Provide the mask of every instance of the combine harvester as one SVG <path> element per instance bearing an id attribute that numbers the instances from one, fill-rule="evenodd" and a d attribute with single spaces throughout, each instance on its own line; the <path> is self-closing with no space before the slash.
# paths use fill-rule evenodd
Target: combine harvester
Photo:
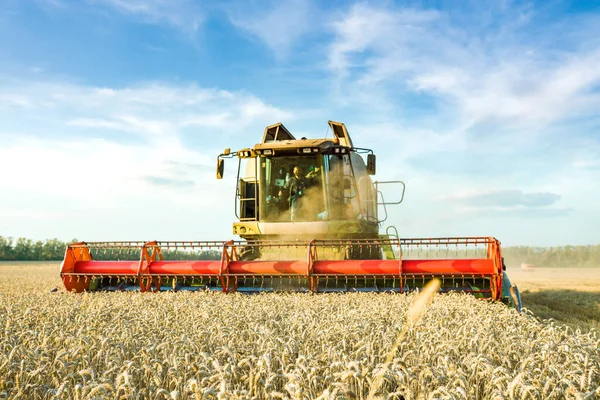
<path id="1" fill-rule="evenodd" d="M 370 177 L 376 173 L 376 158 L 372 150 L 355 147 L 344 124 L 328 121 L 333 137 L 324 139 L 297 139 L 280 123 L 266 127 L 261 143 L 232 153 L 228 148 L 217 157 L 217 179 L 223 178 L 225 158 L 238 158 L 238 166 L 233 234 L 240 236 L 241 241 L 209 242 L 81 242 L 69 245 L 61 266 L 61 276 L 67 291 L 116 290 L 137 290 L 146 291 L 211 289 L 225 292 L 294 291 L 333 292 L 358 291 L 405 292 L 422 288 L 431 278 L 439 278 L 442 292 L 455 291 L 468 292 L 478 297 L 507 303 L 519 309 L 521 304 L 518 290 L 507 278 L 498 240 L 492 237 L 400 238 L 393 226 L 380 233 L 379 229 L 387 218 L 387 207 L 402 203 L 406 186 L 400 181 L 373 181 Z M 396 186 L 397 200 L 386 201 L 381 190 L 382 186 Z"/>

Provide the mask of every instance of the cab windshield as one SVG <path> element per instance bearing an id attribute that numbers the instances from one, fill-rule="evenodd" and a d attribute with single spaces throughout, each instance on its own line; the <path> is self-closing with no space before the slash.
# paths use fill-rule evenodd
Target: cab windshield
<path id="1" fill-rule="evenodd" d="M 260 187 L 264 189 L 260 194 L 261 221 L 271 222 L 294 221 L 314 221 L 319 219 L 319 215 L 327 211 L 327 203 L 324 195 L 325 189 L 323 178 L 323 157 L 319 155 L 312 155 L 308 156 L 293 156 L 264 158 L 260 158 Z"/>
<path id="2" fill-rule="evenodd" d="M 260 220 L 266 222 L 303 221 L 372 219 L 376 220 L 373 185 L 364 168 L 362 160 L 354 160 L 357 169 L 353 168 L 349 155 L 319 155 L 272 157 L 259 158 L 260 200 L 259 198 Z"/>

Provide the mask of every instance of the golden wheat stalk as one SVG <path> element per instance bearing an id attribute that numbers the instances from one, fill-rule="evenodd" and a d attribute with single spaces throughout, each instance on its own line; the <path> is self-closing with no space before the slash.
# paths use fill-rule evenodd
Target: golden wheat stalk
<path id="1" fill-rule="evenodd" d="M 407 314 L 407 322 L 404 328 L 398 335 L 394 344 L 388 354 L 385 362 L 374 381 L 367 398 L 369 400 L 373 400 L 380 386 L 384 376 L 388 369 L 397 351 L 400 344 L 404 339 L 404 337 L 410 328 L 411 328 L 420 320 L 424 313 L 427 305 L 430 303 L 435 293 L 439 290 L 440 284 L 439 279 L 431 279 L 419 294 L 410 307 Z"/>

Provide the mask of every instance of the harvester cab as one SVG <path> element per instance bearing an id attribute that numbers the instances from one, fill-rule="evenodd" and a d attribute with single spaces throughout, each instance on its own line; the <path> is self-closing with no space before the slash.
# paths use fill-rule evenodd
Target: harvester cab
<path id="1" fill-rule="evenodd" d="M 235 151 L 227 149 L 217 157 L 217 179 L 223 179 L 225 158 L 238 158 L 233 234 L 241 237 L 239 241 L 135 242 L 82 242 L 69 245 L 61 268 L 61 276 L 67 290 L 138 290 L 145 291 L 210 289 L 226 292 L 293 291 L 329 292 L 364 291 L 405 292 L 422 288 L 434 277 L 441 281 L 440 291 L 464 291 L 482 299 L 502 301 L 520 309 L 521 303 L 518 289 L 509 281 L 501 255 L 500 242 L 492 237 L 400 238 L 393 226 L 380 233 L 380 229 L 387 217 L 387 206 L 402 203 L 406 187 L 402 181 L 372 181 L 376 171 L 376 157 L 371 149 L 355 147 L 344 123 L 329 121 L 332 137 L 320 139 L 295 138 L 283 124 L 279 123 L 266 127 L 261 142 L 253 147 Z M 384 201 L 381 185 L 398 185 L 398 199 Z"/>
<path id="2" fill-rule="evenodd" d="M 400 203 L 404 194 L 404 183 L 400 181 L 373 182 L 371 177 L 376 171 L 376 159 L 372 150 L 354 147 L 345 125 L 337 122 L 328 121 L 333 134 L 331 138 L 317 139 L 297 139 L 280 123 L 269 126 L 265 129 L 262 141 L 251 148 L 233 152 L 227 150 L 217 158 L 217 178 L 223 178 L 223 159 L 238 157 L 238 169 L 235 213 L 238 220 L 233 225 L 233 234 L 250 241 L 281 240 L 343 239 L 378 239 L 379 225 L 384 222 L 378 218 L 378 208 Z M 401 184 L 401 198 L 394 203 L 384 201 L 379 188 L 383 184 Z M 360 155 L 366 155 L 366 160 Z"/>

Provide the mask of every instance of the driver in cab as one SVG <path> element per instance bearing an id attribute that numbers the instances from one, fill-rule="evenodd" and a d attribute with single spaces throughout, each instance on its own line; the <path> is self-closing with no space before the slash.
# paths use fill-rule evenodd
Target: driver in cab
<path id="1" fill-rule="evenodd" d="M 293 174 L 285 184 L 283 190 L 288 191 L 288 200 L 290 208 L 290 220 L 293 221 L 297 220 L 299 210 L 300 200 L 305 194 L 306 189 L 311 186 L 311 180 L 314 176 L 304 176 L 302 167 L 297 165 L 293 169 Z M 279 195 L 284 194 L 280 190 Z M 317 170 L 312 172 L 318 172 L 318 168 Z"/>

